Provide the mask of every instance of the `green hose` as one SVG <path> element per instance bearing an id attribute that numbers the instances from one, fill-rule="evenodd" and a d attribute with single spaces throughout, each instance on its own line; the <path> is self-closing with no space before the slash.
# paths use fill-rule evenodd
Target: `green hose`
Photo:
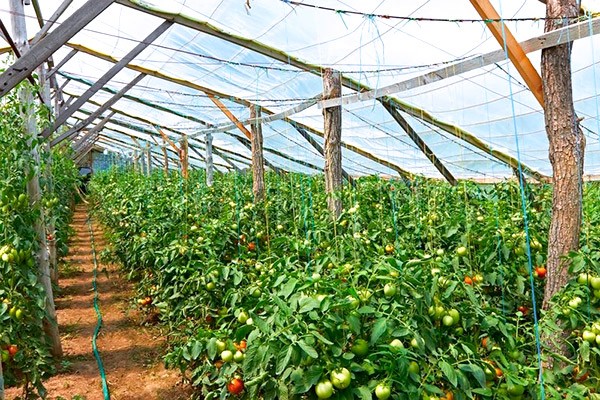
<path id="1" fill-rule="evenodd" d="M 95 247 L 94 236 L 91 221 L 91 217 L 88 216 L 88 220 L 87 220 L 91 241 L 91 247 L 94 265 L 92 286 L 94 291 L 94 307 L 97 317 L 97 322 L 92 339 L 92 347 L 94 356 L 97 362 L 102 383 L 102 387 L 104 398 L 104 400 L 110 400 L 110 395 L 103 363 L 97 346 L 97 338 L 102 326 L 102 316 L 98 304 L 99 296 L 97 288 L 97 271 L 98 267 Z"/>

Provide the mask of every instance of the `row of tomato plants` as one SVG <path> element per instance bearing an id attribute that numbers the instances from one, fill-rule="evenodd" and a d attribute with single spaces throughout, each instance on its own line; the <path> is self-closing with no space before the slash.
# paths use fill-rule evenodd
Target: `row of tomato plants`
<path id="1" fill-rule="evenodd" d="M 45 315 L 46 294 L 38 279 L 39 275 L 36 257 L 39 245 L 35 228 L 36 223 L 43 214 L 46 227 L 54 227 L 54 232 L 47 231 L 48 239 L 56 241 L 58 257 L 65 255 L 69 232 L 70 206 L 73 200 L 74 186 L 78 179 L 76 168 L 68 152 L 55 150 L 51 154 L 25 134 L 25 114 L 34 112 L 39 121 L 47 121 L 47 110 L 34 108 L 26 110 L 15 94 L 11 93 L 2 99 L 0 122 L 0 208 L 0 352 L 4 385 L 9 386 L 22 386 L 26 395 L 44 395 L 42 378 L 54 370 L 54 363 L 50 356 L 49 347 L 44 337 L 43 322 Z M 27 189 L 27 182 L 34 178 L 35 172 L 41 175 L 42 199 L 31 205 Z M 32 154 L 32 147 L 38 148 L 40 164 Z"/>
<path id="2" fill-rule="evenodd" d="M 156 316 L 169 331 L 170 346 L 165 363 L 180 370 L 203 398 L 212 399 L 235 395 L 250 399 L 327 398 L 345 399 L 398 398 L 449 399 L 484 398 L 508 399 L 539 398 L 543 390 L 550 397 L 588 398 L 598 385 L 597 344 L 591 340 L 597 311 L 591 278 L 597 275 L 597 254 L 592 252 L 595 222 L 600 216 L 593 204 L 587 207 L 584 251 L 573 255 L 573 273 L 587 273 L 588 279 L 571 282 L 536 329 L 533 310 L 539 311 L 546 271 L 544 267 L 551 192 L 548 187 L 526 187 L 527 218 L 523 218 L 520 188 L 513 183 L 481 186 L 465 182 L 456 187 L 424 180 L 408 182 L 363 178 L 339 193 L 345 206 L 342 215 L 334 221 L 326 207 L 323 181 L 320 177 L 268 175 L 266 201 L 253 205 L 250 176 L 221 174 L 213 187 L 205 187 L 202 173 L 194 174 L 186 181 L 159 173 L 148 176 L 115 169 L 92 180 L 96 216 L 107 228 L 111 246 L 107 256 L 120 262 L 128 276 L 138 283 L 137 306 Z M 573 351 L 570 360 L 544 372 L 544 386 L 539 382 L 538 338 L 568 328 L 574 333 L 567 340 Z M 586 200 L 598 194 L 596 186 L 587 186 Z"/>

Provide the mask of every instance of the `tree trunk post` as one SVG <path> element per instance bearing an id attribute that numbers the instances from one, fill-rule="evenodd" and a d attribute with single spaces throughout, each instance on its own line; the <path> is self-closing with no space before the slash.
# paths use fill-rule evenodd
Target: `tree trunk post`
<path id="1" fill-rule="evenodd" d="M 152 160 L 151 147 L 149 141 L 146 145 L 145 153 L 146 169 L 147 175 L 150 175 L 152 170 Z"/>
<path id="2" fill-rule="evenodd" d="M 571 251 L 578 249 L 582 216 L 582 184 L 585 138 L 579 127 L 578 119 L 574 109 L 571 74 L 571 44 L 564 44 L 543 50 L 541 67 L 544 84 L 545 112 L 545 121 L 547 134 L 549 141 L 549 156 L 553 171 L 553 179 L 552 218 L 549 232 L 548 247 L 547 274 L 543 306 L 546 310 L 552 296 L 566 284 L 569 278 L 568 265 L 562 258 Z M 578 0 L 548 0 L 546 18 L 545 31 L 551 31 L 562 27 L 567 24 L 569 19 L 578 16 Z"/>
<path id="3" fill-rule="evenodd" d="M 45 307 L 47 315 L 43 322 L 44 330 L 51 348 L 52 355 L 56 357 L 62 356 L 62 351 L 54 302 L 47 244 L 46 230 L 43 214 L 35 222 L 35 230 L 37 234 L 38 246 L 37 257 L 38 267 L 38 278 L 40 283 L 44 288 L 46 295 Z M 22 55 L 26 53 L 29 49 L 26 27 L 24 7 L 21 0 L 10 0 L 10 5 L 13 33 L 13 38 Z M 40 166 L 40 158 L 37 145 L 32 144 L 37 142 L 38 131 L 36 118 L 34 113 L 27 113 L 25 128 L 29 137 L 29 142 L 31 146 L 31 155 L 36 165 Z M 41 202 L 41 192 L 39 178 L 39 174 L 35 173 L 31 180 L 26 184 L 31 208 Z M 19 94 L 21 103 L 25 105 L 33 105 L 33 95 L 31 89 L 25 87 Z"/>
<path id="4" fill-rule="evenodd" d="M 569 279 L 568 267 L 569 263 L 564 257 L 571 251 L 578 250 L 582 218 L 583 166 L 584 160 L 585 138 L 579 126 L 573 103 L 571 67 L 571 44 L 567 43 L 542 50 L 541 68 L 545 105 L 545 122 L 549 145 L 549 157 L 553 172 L 552 181 L 553 185 L 552 214 L 548 240 L 547 272 L 542 309 L 548 309 L 553 296 L 566 285 Z M 567 25 L 571 19 L 578 16 L 578 0 L 547 0 L 545 31 L 549 32 Z M 543 336 L 543 341 L 549 352 L 567 356 L 569 351 L 565 343 L 569 333 L 566 329 L 557 336 L 547 334 Z M 555 360 L 550 357 L 545 360 L 546 368 L 552 368 Z"/>
<path id="5" fill-rule="evenodd" d="M 165 143 L 165 146 L 162 146 L 162 150 L 164 161 L 164 172 L 165 176 L 167 176 L 169 172 L 169 161 L 168 152 Z"/>
<path id="6" fill-rule="evenodd" d="M 339 192 L 342 187 L 342 157 L 341 146 L 342 110 L 341 106 L 336 106 L 323 109 L 324 123 L 324 142 L 325 164 L 324 170 L 325 176 L 325 186 L 328 197 L 328 206 L 333 216 L 337 219 L 341 213 L 342 207 L 342 202 L 339 196 Z M 323 99 L 336 98 L 341 96 L 342 89 L 340 72 L 328 68 L 323 71 L 323 89 L 324 87 Z"/>
<path id="7" fill-rule="evenodd" d="M 189 153 L 188 145 L 188 141 L 187 136 L 183 136 L 182 141 L 181 139 L 180 154 L 181 171 L 183 179 L 187 179 L 188 177 L 189 161 L 188 156 L 189 158 L 188 151 Z"/>
<path id="8" fill-rule="evenodd" d="M 252 164 L 254 202 L 257 203 L 263 200 L 265 195 L 264 170 L 263 140 L 262 129 L 262 125 L 259 119 L 261 116 L 261 110 L 259 106 L 250 106 L 251 131 L 252 133 L 251 142 Z"/>
<path id="9" fill-rule="evenodd" d="M 213 137 L 211 133 L 206 134 L 206 155 L 205 159 L 206 163 L 206 183 L 209 188 L 213 185 L 214 174 L 213 151 L 213 147 L 212 145 L 213 141 Z"/>

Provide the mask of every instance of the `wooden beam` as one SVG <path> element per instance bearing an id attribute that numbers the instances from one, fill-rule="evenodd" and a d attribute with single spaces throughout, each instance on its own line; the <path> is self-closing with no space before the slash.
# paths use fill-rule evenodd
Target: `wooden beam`
<path id="1" fill-rule="evenodd" d="M 80 130 L 86 127 L 99 117 L 119 100 L 123 97 L 123 95 L 138 83 L 145 77 L 145 74 L 140 74 L 117 93 L 114 95 L 97 109 L 85 120 L 81 123 L 69 129 L 50 142 L 51 148 L 62 141 L 70 138 Z M 54 132 L 50 132 L 51 135 Z"/>
<path id="2" fill-rule="evenodd" d="M 137 0 L 115 0 L 120 4 L 162 18 L 172 20 L 181 25 L 210 35 L 251 50 L 281 62 L 298 68 L 316 75 L 321 76 L 323 67 L 306 62 L 283 51 L 253 40 L 226 32 L 212 25 L 205 21 L 201 21 L 180 13 L 176 13 L 160 10 L 155 7 L 150 7 L 144 2 Z M 446 122 L 431 117 L 427 122 L 444 130 L 465 141 L 484 152 L 490 154 L 491 146 L 487 145 L 473 135 Z M 342 75 L 342 85 L 358 92 L 373 90 L 369 86 L 349 77 Z M 410 114 L 412 106 L 396 98 L 386 97 L 382 100 L 390 103 L 404 111 Z M 506 164 L 506 159 L 513 159 L 508 155 L 492 148 L 495 158 Z M 549 178 L 528 167 L 526 169 L 535 173 L 535 178 L 546 182 Z M 446 130 L 449 126 L 453 126 L 451 130 Z"/>
<path id="3" fill-rule="evenodd" d="M 61 4 L 46 23 L 44 22 L 38 0 L 33 0 L 33 4 L 38 22 L 41 28 L 41 29 L 35 36 L 30 43 L 35 44 L 46 35 L 53 25 L 57 22 L 60 17 L 66 10 L 72 2 L 74 0 L 64 0 Z"/>
<path id="4" fill-rule="evenodd" d="M 506 60 L 506 52 L 502 49 L 467 59 L 412 78 L 376 89 L 367 90 L 340 98 L 323 100 L 318 103 L 320 108 L 325 108 L 336 105 L 345 105 L 363 101 L 372 100 L 389 95 L 406 91 L 430 84 Z M 595 35 L 600 34 L 600 17 L 584 21 L 523 41 L 519 44 L 525 53 L 529 53 Z"/>
<path id="5" fill-rule="evenodd" d="M 325 178 L 325 187 L 327 194 L 327 198 L 328 208 L 335 220 L 340 216 L 342 209 L 342 203 L 340 193 L 342 186 L 342 156 L 341 147 L 342 125 L 342 106 L 323 109 L 324 128 Z M 331 69 L 326 69 L 323 73 L 323 98 L 340 97 L 342 92 L 341 77 L 340 73 Z"/>
<path id="6" fill-rule="evenodd" d="M 251 132 L 241 123 L 221 101 L 211 94 L 207 93 L 207 95 L 213 102 L 236 126 L 247 138 L 251 140 L 252 136 Z"/>
<path id="7" fill-rule="evenodd" d="M 513 64 L 543 109 L 544 107 L 544 101 L 541 77 L 514 36 L 503 22 L 499 21 L 501 18 L 489 0 L 469 0 L 484 21 L 485 20 L 487 26 L 500 45 L 507 53 Z"/>
<path id="8" fill-rule="evenodd" d="M 5 95 L 43 63 L 59 48 L 79 32 L 90 22 L 107 8 L 115 0 L 88 0 L 82 7 L 77 10 L 54 30 L 43 39 L 31 47 L 27 54 L 17 60 L 0 75 L 0 98 Z"/>
<path id="9" fill-rule="evenodd" d="M 173 77 L 148 68 L 132 64 L 128 64 L 127 68 L 139 72 L 147 73 L 146 74 L 163 80 L 206 93 L 210 93 L 217 97 L 226 98 L 234 102 L 248 107 L 254 104 L 241 98 L 216 91 L 213 89 L 205 87 L 189 81 Z M 408 179 L 412 179 L 413 174 L 391 162 L 366 151 L 356 146 L 342 142 L 342 147 L 350 151 L 388 168 L 398 173 L 399 175 Z M 77 49 L 82 52 L 110 62 L 117 62 L 117 60 L 110 56 L 83 46 L 69 43 L 67 46 Z M 295 127 L 299 127 L 318 136 L 323 137 L 323 133 L 309 126 L 293 120 L 289 116 L 282 119 Z M 276 114 L 267 108 L 262 107 L 262 111 L 267 114 Z M 204 123 L 206 126 L 213 127 L 211 124 Z M 187 119 L 194 120 L 190 115 Z M 267 165 L 269 166 L 268 160 L 265 160 Z M 264 151 L 269 151 L 266 147 Z"/>
<path id="10" fill-rule="evenodd" d="M 400 113 L 397 109 L 386 103 L 381 103 L 384 107 L 396 121 L 417 147 L 429 160 L 448 182 L 453 186 L 457 185 L 457 181 L 450 171 L 445 167 L 441 161 L 433 152 L 412 127 L 408 122 Z"/>
<path id="11" fill-rule="evenodd" d="M 138 55 L 172 25 L 172 21 L 165 21 L 152 32 L 142 41 L 137 45 L 131 51 L 112 67 L 71 105 L 59 115 L 53 125 L 45 129 L 41 135 L 45 138 L 49 136 L 59 127 L 77 110 L 101 88 L 116 75 L 132 60 Z"/>
<path id="12" fill-rule="evenodd" d="M 57 73 L 62 67 L 78 53 L 78 49 L 72 49 L 65 57 L 48 72 L 48 77 L 50 77 Z"/>
<path id="13" fill-rule="evenodd" d="M 164 140 L 173 148 L 175 152 L 179 154 L 181 151 L 180 147 L 179 147 L 165 134 L 161 128 L 155 125 L 153 125 L 154 129 L 160 134 L 163 139 Z"/>
<path id="14" fill-rule="evenodd" d="M 96 125 L 90 130 L 88 132 L 86 136 L 85 136 L 73 145 L 74 147 L 78 147 L 83 141 L 92 136 L 96 133 L 98 133 L 105 125 L 115 114 L 114 112 L 111 112 L 106 116 Z"/>

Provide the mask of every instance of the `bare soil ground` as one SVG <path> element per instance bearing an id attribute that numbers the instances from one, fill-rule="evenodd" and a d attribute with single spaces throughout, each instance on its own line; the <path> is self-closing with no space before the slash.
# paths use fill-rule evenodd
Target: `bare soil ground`
<path id="1" fill-rule="evenodd" d="M 191 389 L 182 384 L 180 372 L 165 369 L 160 358 L 165 349 L 166 343 L 158 328 L 141 326 L 142 317 L 131 304 L 134 294 L 132 286 L 125 278 L 120 276 L 116 266 L 101 264 L 99 255 L 105 245 L 102 232 L 98 226 L 93 226 L 98 262 L 98 278 L 99 306 L 103 316 L 103 325 L 97 343 L 105 368 L 112 400 L 181 400 L 191 398 Z M 96 316 L 93 306 L 94 293 L 92 288 L 93 270 L 93 259 L 85 205 L 79 205 L 76 209 L 72 225 L 75 230 L 60 278 L 60 290 L 56 299 L 56 304 L 64 354 L 59 366 L 59 373 L 45 381 L 49 399 L 103 400 L 99 370 L 92 352 L 91 340 L 96 324 Z M 15 399 L 21 392 L 16 389 L 8 389 L 7 399 Z"/>

